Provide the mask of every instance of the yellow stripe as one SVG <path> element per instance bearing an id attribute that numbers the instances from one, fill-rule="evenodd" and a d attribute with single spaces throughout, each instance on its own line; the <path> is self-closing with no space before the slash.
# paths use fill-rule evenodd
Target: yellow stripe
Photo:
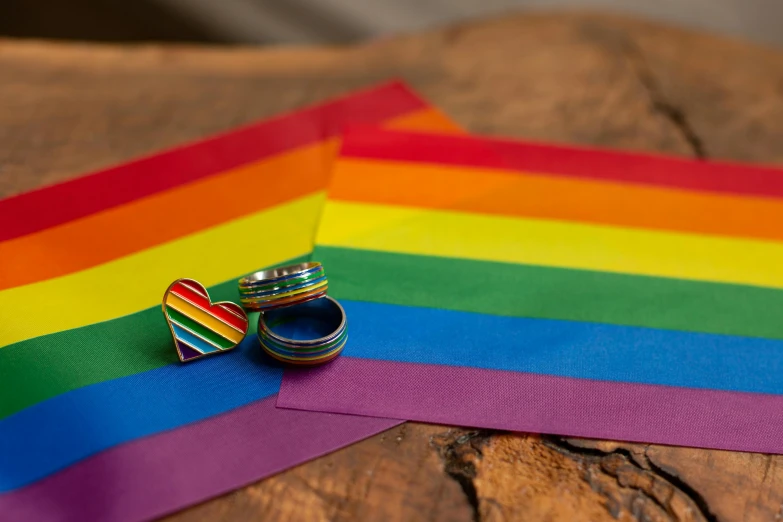
<path id="1" fill-rule="evenodd" d="M 325 209 L 316 244 L 381 251 L 550 266 L 783 288 L 783 244 L 763 241 L 613 227 L 553 221 L 524 219 L 400 207 L 329 201 Z"/>
<path id="2" fill-rule="evenodd" d="M 310 253 L 312 236 L 324 198 L 323 192 L 319 192 L 282 205 L 86 270 L 61 277 L 0 291 L 0 347 L 31 338 L 117 318 L 159 304 L 168 285 L 175 279 L 189 276 L 208 287 L 267 266 Z"/>
<path id="3" fill-rule="evenodd" d="M 186 316 L 218 334 L 228 340 L 237 343 L 243 339 L 244 335 L 222 321 L 212 316 L 191 303 L 174 294 L 169 294 L 166 299 L 166 304 Z"/>

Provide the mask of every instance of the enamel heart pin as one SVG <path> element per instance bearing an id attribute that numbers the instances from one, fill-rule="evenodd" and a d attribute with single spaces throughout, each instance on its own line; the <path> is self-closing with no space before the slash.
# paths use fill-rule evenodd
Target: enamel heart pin
<path id="1" fill-rule="evenodd" d="M 163 312 L 171 331 L 180 361 L 184 362 L 233 349 L 241 342 L 248 330 L 248 321 L 246 313 L 239 305 L 231 302 L 222 302 L 212 303 L 206 288 L 195 280 L 183 278 L 173 282 L 165 292 L 162 305 Z"/>

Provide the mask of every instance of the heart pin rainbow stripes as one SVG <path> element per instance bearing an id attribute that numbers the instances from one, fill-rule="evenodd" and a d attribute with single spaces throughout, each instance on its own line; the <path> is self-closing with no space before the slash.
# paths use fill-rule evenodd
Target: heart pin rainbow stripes
<path id="1" fill-rule="evenodd" d="M 237 304 L 230 302 L 211 303 L 206 287 L 194 280 L 183 278 L 175 281 L 169 286 L 164 295 L 162 309 L 171 331 L 180 361 L 187 362 L 204 356 L 231 350 L 241 342 L 248 329 L 248 319 L 243 309 Z"/>

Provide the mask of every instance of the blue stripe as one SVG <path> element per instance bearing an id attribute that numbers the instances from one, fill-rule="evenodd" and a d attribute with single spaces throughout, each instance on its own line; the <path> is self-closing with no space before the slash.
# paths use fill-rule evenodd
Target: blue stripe
<path id="1" fill-rule="evenodd" d="M 177 338 L 199 351 L 203 353 L 210 353 L 221 349 L 203 339 L 191 333 L 172 320 L 172 327 Z"/>
<path id="2" fill-rule="evenodd" d="M 746 337 L 685 332 L 584 322 L 506 317 L 433 309 L 341 300 L 351 324 L 351 338 L 343 352 L 344 356 L 417 363 L 471 367 L 600 380 L 776 394 L 783 394 L 783 341 Z"/>
<path id="3" fill-rule="evenodd" d="M 171 365 L 146 372 L 77 389 L 32 406 L 0 421 L 0 492 L 21 487 L 103 450 L 122 443 L 205 419 L 277 393 L 282 376 L 282 367 L 263 354 L 255 335 L 250 333 L 238 347 L 230 352 L 183 364 Z"/>

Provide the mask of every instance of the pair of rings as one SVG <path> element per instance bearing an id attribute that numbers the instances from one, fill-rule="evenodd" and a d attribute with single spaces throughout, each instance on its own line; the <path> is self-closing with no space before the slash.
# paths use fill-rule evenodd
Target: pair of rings
<path id="1" fill-rule="evenodd" d="M 246 311 L 260 311 L 257 333 L 262 349 L 273 358 L 290 364 L 309 365 L 321 364 L 337 357 L 343 349 L 347 340 L 347 323 L 345 311 L 337 301 L 327 295 L 328 282 L 321 262 L 308 262 L 274 269 L 260 271 L 239 280 L 240 302 Z"/>

